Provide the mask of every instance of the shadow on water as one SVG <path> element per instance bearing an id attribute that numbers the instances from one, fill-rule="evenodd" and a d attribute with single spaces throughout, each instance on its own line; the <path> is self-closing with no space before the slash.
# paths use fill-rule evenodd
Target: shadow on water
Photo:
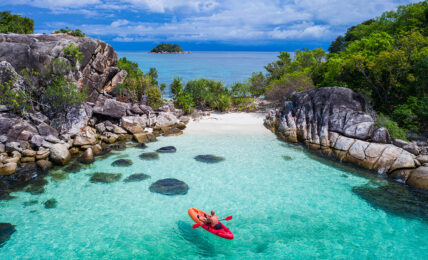
<path id="1" fill-rule="evenodd" d="M 422 219 L 428 222 L 428 193 L 423 191 L 418 191 L 402 184 L 387 179 L 385 175 L 379 175 L 376 172 L 357 167 L 348 163 L 343 163 L 319 154 L 319 153 L 305 149 L 304 152 L 308 157 L 328 166 L 343 170 L 357 176 L 364 177 L 370 181 L 365 185 L 352 188 L 352 192 L 368 203 L 374 208 L 383 210 L 390 214 L 412 219 Z"/>
<path id="2" fill-rule="evenodd" d="M 368 185 L 361 186 L 352 188 L 352 192 L 369 203 L 373 207 L 377 209 L 381 209 L 388 213 L 406 218 L 417 219 L 422 219 L 428 222 L 428 193 L 411 190 L 405 187 L 401 184 L 389 182 L 387 185 L 382 185 L 375 187 Z"/>
<path id="3" fill-rule="evenodd" d="M 215 248 L 204 238 L 203 238 L 197 230 L 194 230 L 190 224 L 184 221 L 177 221 L 178 233 L 180 237 L 193 244 L 198 250 L 198 254 L 199 254 L 205 257 L 212 257 L 216 256 Z"/>

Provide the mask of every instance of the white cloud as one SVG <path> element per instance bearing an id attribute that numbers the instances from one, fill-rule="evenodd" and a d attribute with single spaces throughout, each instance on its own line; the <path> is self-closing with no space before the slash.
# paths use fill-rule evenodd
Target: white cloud
<path id="1" fill-rule="evenodd" d="M 130 22 L 128 20 L 124 19 L 121 19 L 117 20 L 111 23 L 111 26 L 114 27 L 118 27 L 128 25 Z"/>

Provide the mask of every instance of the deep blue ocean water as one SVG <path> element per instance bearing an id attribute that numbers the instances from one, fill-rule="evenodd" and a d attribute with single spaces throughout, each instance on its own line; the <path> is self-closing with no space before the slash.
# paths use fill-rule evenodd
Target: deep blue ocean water
<path id="1" fill-rule="evenodd" d="M 185 81 L 203 77 L 210 79 L 221 80 L 227 85 L 231 85 L 237 82 L 241 82 L 251 77 L 252 72 L 265 72 L 264 66 L 277 59 L 279 52 L 193 52 L 189 54 L 157 54 L 145 52 L 124 52 L 118 51 L 118 57 L 125 57 L 130 60 L 138 63 L 140 68 L 147 73 L 152 66 L 158 70 L 158 79 L 159 83 L 164 83 L 169 84 L 173 78 L 179 76 Z"/>

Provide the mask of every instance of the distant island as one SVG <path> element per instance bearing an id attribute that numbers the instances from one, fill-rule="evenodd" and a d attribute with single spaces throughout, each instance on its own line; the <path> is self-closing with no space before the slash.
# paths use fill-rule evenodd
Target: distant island
<path id="1" fill-rule="evenodd" d="M 189 52 L 183 51 L 183 49 L 177 44 L 161 43 L 151 50 L 150 53 L 191 53 Z"/>

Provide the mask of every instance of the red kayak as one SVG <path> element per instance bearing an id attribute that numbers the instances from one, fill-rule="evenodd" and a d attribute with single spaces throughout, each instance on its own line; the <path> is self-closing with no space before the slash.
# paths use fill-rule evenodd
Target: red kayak
<path id="1" fill-rule="evenodd" d="M 198 224 L 200 224 L 202 228 L 213 234 L 226 239 L 232 239 L 234 238 L 234 234 L 224 225 L 220 222 L 219 222 L 223 228 L 218 230 L 213 228 L 210 226 L 206 225 L 201 221 L 198 219 L 198 215 L 199 216 L 205 217 L 205 215 L 209 217 L 210 217 L 210 215 L 198 209 L 194 208 L 189 208 L 188 211 L 189 216 Z"/>

